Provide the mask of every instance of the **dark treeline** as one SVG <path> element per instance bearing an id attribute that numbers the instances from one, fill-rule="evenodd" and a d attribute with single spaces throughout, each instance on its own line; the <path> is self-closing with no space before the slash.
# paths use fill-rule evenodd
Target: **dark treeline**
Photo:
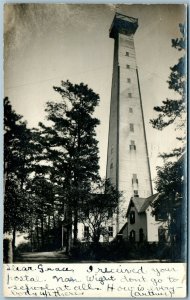
<path id="1" fill-rule="evenodd" d="M 47 102 L 46 107 L 47 120 L 46 125 L 40 122 L 38 128 L 29 129 L 23 118 L 14 111 L 8 98 L 4 99 L 4 162 L 4 186 L 5 190 L 4 207 L 4 231 L 13 234 L 13 249 L 15 249 L 15 238 L 18 231 L 27 233 L 32 250 L 58 249 L 65 244 L 69 253 L 71 246 L 77 244 L 78 234 L 78 221 L 83 222 L 87 207 L 91 214 L 98 209 L 101 217 L 99 222 L 95 224 L 92 239 L 98 242 L 103 229 L 103 223 L 108 216 L 104 209 L 114 211 L 118 204 L 119 194 L 111 185 L 108 180 L 102 181 L 99 175 L 99 169 L 98 144 L 95 129 L 99 122 L 93 115 L 95 109 L 99 102 L 99 96 L 82 83 L 77 86 L 67 81 L 61 83 L 61 87 L 53 87 L 61 96 L 59 102 Z M 106 194 L 105 199 L 98 202 L 93 200 L 92 194 L 95 189 L 97 193 Z M 62 232 L 64 228 L 64 242 L 62 238 Z M 112 195 L 107 201 L 108 195 Z"/>
<path id="2" fill-rule="evenodd" d="M 186 162 L 186 130 L 187 125 L 186 121 L 187 117 L 186 101 L 187 97 L 186 68 L 186 29 L 184 25 L 180 24 L 179 26 L 180 32 L 180 37 L 172 40 L 172 46 L 182 54 L 177 63 L 169 69 L 171 70 L 168 82 L 168 88 L 176 92 L 176 98 L 168 99 L 162 101 L 162 105 L 153 107 L 157 114 L 156 118 L 150 121 L 153 127 L 159 130 L 162 130 L 167 127 L 173 125 L 174 131 L 176 135 L 176 140 L 180 141 L 180 146 L 175 148 L 169 153 L 163 153 L 159 155 L 163 158 L 163 166 L 157 168 L 157 177 L 155 183 L 156 190 L 159 192 L 159 197 L 153 204 L 153 213 L 157 215 L 158 219 L 167 221 L 168 225 L 168 232 L 171 248 L 178 248 L 178 252 L 181 252 L 182 257 L 186 255 L 187 235 L 187 173 L 185 164 Z"/>

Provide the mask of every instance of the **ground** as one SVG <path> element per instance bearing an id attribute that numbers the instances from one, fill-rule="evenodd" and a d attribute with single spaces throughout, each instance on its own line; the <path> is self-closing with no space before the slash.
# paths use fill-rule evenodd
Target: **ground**
<path id="1" fill-rule="evenodd" d="M 132 260 L 112 261 L 108 261 L 104 260 L 98 261 L 88 261 L 80 260 L 82 261 L 77 260 L 77 261 L 70 258 L 62 251 L 52 251 L 50 252 L 26 252 L 21 254 L 19 258 L 17 258 L 15 262 L 18 263 L 29 263 L 27 262 L 34 263 L 87 263 L 89 262 L 96 263 L 141 263 L 139 262 L 148 263 L 154 263 L 159 262 L 161 261 L 157 259 L 147 260 Z M 161 262 L 165 262 L 167 261 L 163 261 Z"/>

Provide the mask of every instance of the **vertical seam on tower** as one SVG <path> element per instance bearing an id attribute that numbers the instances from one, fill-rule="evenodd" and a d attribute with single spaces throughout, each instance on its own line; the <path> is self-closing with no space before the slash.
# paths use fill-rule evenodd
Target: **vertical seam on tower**
<path id="1" fill-rule="evenodd" d="M 119 57 L 119 36 L 118 38 L 118 43 L 117 47 L 118 51 L 117 55 L 118 71 L 118 79 L 117 77 L 118 82 L 117 101 L 117 155 L 116 174 L 116 182 L 117 190 L 119 190 L 119 133 L 120 115 L 120 74 Z M 119 230 L 119 205 L 118 203 L 117 214 L 117 234 Z"/>
<path id="2" fill-rule="evenodd" d="M 139 94 L 140 100 L 141 110 L 142 114 L 143 128 L 145 140 L 146 153 L 147 157 L 148 164 L 148 168 L 150 180 L 151 194 L 153 194 L 152 182 L 151 177 L 150 165 L 148 152 L 147 141 L 145 128 L 144 115 L 143 111 L 142 100 L 140 86 L 139 78 L 138 73 L 138 69 L 136 68 L 137 79 L 138 85 Z"/>

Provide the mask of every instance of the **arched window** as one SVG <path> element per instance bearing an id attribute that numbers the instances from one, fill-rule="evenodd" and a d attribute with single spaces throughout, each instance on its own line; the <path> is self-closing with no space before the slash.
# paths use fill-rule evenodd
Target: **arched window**
<path id="1" fill-rule="evenodd" d="M 130 224 L 134 224 L 135 222 L 135 213 L 136 212 L 132 211 L 130 213 Z"/>
<path id="2" fill-rule="evenodd" d="M 135 232 L 136 231 L 132 230 L 131 229 L 129 239 L 131 242 L 135 242 Z"/>
<path id="3" fill-rule="evenodd" d="M 143 230 L 141 227 L 139 230 L 139 242 L 143 242 L 144 240 L 144 235 Z"/>

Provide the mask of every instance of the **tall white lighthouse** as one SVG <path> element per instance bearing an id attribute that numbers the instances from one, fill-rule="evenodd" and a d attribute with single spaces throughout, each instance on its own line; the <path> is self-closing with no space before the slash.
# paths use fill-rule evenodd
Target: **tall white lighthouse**
<path id="1" fill-rule="evenodd" d="M 108 143 L 107 164 L 106 177 L 109 178 L 119 191 L 123 191 L 123 202 L 119 205 L 115 225 L 117 234 L 126 221 L 126 214 L 129 202 L 132 197 L 137 197 L 146 198 L 152 195 L 152 187 L 146 136 L 141 95 L 134 43 L 134 35 L 138 27 L 138 19 L 129 17 L 119 13 L 116 13 L 110 29 L 110 38 L 114 38 L 114 48 L 113 71 L 110 112 L 109 131 Z"/>

